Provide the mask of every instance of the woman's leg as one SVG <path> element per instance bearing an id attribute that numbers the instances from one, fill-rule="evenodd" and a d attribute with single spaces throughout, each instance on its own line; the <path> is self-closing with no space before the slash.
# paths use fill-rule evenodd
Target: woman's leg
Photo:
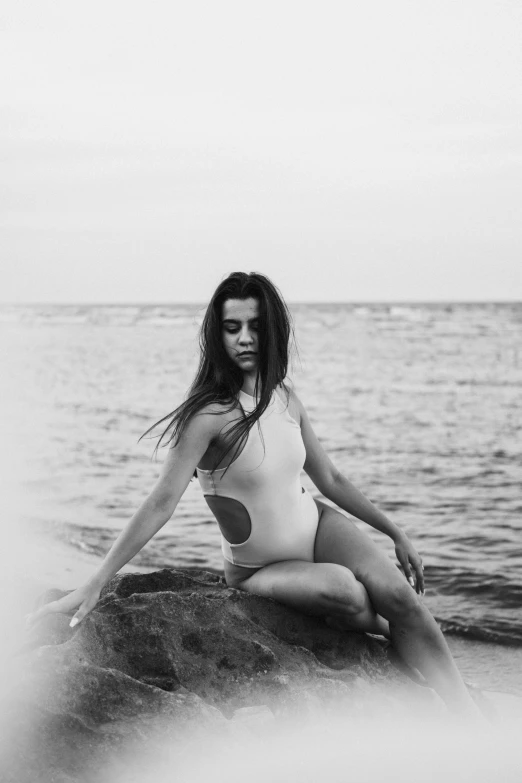
<path id="1" fill-rule="evenodd" d="M 251 593 L 271 598 L 308 614 L 329 617 L 335 627 L 377 633 L 388 632 L 387 624 L 376 615 L 367 592 L 363 586 L 345 566 L 329 563 L 316 563 L 294 560 L 274 563 L 257 570 L 251 575 L 241 579 L 241 569 L 231 568 L 226 576 L 228 584 Z"/>
<path id="2" fill-rule="evenodd" d="M 364 586 L 376 611 L 389 621 L 391 638 L 394 647 L 403 660 L 420 671 L 449 707 L 460 712 L 477 716 L 478 710 L 465 685 L 453 659 L 443 635 L 434 618 L 422 603 L 394 563 L 353 522 L 338 511 L 319 501 L 320 516 L 315 548 L 315 559 L 317 563 L 333 563 L 347 567 Z"/>

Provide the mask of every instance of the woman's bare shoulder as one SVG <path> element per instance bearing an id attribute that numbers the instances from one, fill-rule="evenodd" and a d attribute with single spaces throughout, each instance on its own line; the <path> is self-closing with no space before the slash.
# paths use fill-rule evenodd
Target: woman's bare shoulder
<path id="1" fill-rule="evenodd" d="M 232 400 L 228 402 L 218 401 L 213 401 L 206 404 L 197 412 L 204 415 L 212 415 L 217 416 L 226 414 L 230 411 L 234 411 L 240 406 L 237 400 Z"/>
<path id="2" fill-rule="evenodd" d="M 237 403 L 232 402 L 226 403 L 218 401 L 214 401 L 204 405 L 197 413 L 194 417 L 200 419 L 200 425 L 207 427 L 218 432 L 222 427 L 226 423 L 230 420 L 237 418 L 237 414 L 239 407 Z"/>

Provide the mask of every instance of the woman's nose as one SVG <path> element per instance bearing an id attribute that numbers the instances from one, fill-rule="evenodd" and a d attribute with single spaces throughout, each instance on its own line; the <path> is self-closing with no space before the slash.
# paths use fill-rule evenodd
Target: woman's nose
<path id="1" fill-rule="evenodd" d="M 252 342 L 252 334 L 248 328 L 249 327 L 245 327 L 241 330 L 240 335 L 240 342 L 248 344 L 248 343 Z"/>

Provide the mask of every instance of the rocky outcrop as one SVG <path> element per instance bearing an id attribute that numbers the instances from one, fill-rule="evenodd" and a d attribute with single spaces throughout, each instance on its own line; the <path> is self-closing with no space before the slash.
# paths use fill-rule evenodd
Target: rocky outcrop
<path id="1" fill-rule="evenodd" d="M 20 659 L 24 676 L 14 690 L 3 735 L 11 737 L 8 752 L 4 753 L 2 781 L 100 781 L 100 770 L 116 764 L 139 747 L 142 755 L 160 753 L 165 740 L 181 754 L 202 732 L 225 737 L 232 743 L 251 722 L 258 726 L 278 716 L 306 714 L 310 710 L 327 710 L 342 697 L 347 709 L 364 710 L 361 694 L 374 684 L 400 679 L 379 643 L 367 635 L 336 631 L 319 618 L 306 616 L 273 601 L 228 588 L 220 576 L 202 571 L 165 569 L 148 575 L 130 574 L 116 576 L 106 587 L 94 611 L 73 631 L 66 615 L 48 615 L 34 628 Z M 43 603 L 64 594 L 58 590 L 44 595 Z"/>

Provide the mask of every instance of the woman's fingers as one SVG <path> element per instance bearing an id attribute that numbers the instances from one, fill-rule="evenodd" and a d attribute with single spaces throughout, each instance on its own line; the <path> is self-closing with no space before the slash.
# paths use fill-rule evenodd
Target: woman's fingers
<path id="1" fill-rule="evenodd" d="M 72 624 L 73 628 L 95 606 L 99 598 L 99 591 L 91 591 L 87 592 L 84 588 L 80 588 L 58 600 L 48 603 L 26 617 L 26 624 L 30 626 L 42 619 L 46 615 L 52 613 L 59 613 L 68 614 L 79 607 L 79 609 L 73 617 L 77 621 Z"/>
<path id="2" fill-rule="evenodd" d="M 71 628 L 75 627 L 78 623 L 82 621 L 89 612 L 93 609 L 97 602 L 98 597 L 90 597 L 83 602 L 79 610 L 75 614 L 71 620 L 69 624 Z"/>
<path id="3" fill-rule="evenodd" d="M 424 580 L 422 562 L 420 559 L 409 557 L 411 558 L 406 558 L 407 567 L 403 566 L 406 577 L 412 588 L 416 590 L 417 593 L 424 593 Z M 415 580 L 413 575 L 413 574 L 415 575 Z"/>
<path id="4" fill-rule="evenodd" d="M 28 626 L 32 625 L 46 615 L 52 613 L 66 612 L 67 610 L 62 605 L 64 599 L 60 599 L 48 603 L 26 616 L 26 623 Z"/>
<path id="5" fill-rule="evenodd" d="M 414 580 L 412 575 L 412 571 L 407 556 L 401 554 L 397 556 L 403 569 L 406 578 L 410 584 L 413 589 L 415 586 Z"/>
<path id="6" fill-rule="evenodd" d="M 424 595 L 425 590 L 425 586 L 423 568 L 422 561 L 420 560 L 414 563 L 414 567 L 416 575 L 416 585 L 417 593 Z"/>
<path id="7" fill-rule="evenodd" d="M 413 547 L 409 542 L 404 546 L 399 544 L 396 548 L 396 555 L 403 570 L 406 578 L 411 586 L 417 593 L 424 594 L 425 589 L 422 559 Z"/>

